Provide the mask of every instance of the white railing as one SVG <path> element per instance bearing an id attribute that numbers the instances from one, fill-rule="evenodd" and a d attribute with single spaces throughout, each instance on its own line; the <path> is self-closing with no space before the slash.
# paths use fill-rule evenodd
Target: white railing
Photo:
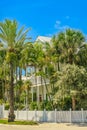
<path id="1" fill-rule="evenodd" d="M 38 110 L 32 111 L 27 111 L 29 110 L 23 111 L 18 111 L 20 110 L 15 111 L 16 119 L 21 120 L 31 120 L 41 122 L 55 122 L 64 123 L 62 122 L 67 123 L 75 123 L 73 122 L 80 123 L 78 122 L 83 123 L 87 123 L 87 111 L 86 109 L 84 112 L 82 108 L 81 111 L 71 111 L 71 109 L 68 111 L 57 111 L 56 109 L 53 111 L 45 111 L 47 110 L 41 111 L 36 111 Z M 8 111 L 5 110 L 4 113 L 4 118 L 7 118 L 8 116 Z"/>
<path id="2" fill-rule="evenodd" d="M 22 80 L 30 80 L 31 81 L 33 86 L 35 86 L 38 85 L 36 86 L 45 85 L 45 83 L 42 77 L 42 82 L 41 80 L 41 76 L 37 76 L 33 75 L 29 77 L 22 76 Z M 49 84 L 49 79 L 46 79 L 46 84 Z"/>

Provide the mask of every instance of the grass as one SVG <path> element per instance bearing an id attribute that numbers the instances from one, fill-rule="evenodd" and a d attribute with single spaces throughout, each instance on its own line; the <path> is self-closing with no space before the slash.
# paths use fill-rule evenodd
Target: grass
<path id="1" fill-rule="evenodd" d="M 0 124 L 4 124 L 15 125 L 38 125 L 38 123 L 34 121 L 19 121 L 19 120 L 12 122 L 8 122 L 8 120 L 6 119 L 0 119 Z"/>

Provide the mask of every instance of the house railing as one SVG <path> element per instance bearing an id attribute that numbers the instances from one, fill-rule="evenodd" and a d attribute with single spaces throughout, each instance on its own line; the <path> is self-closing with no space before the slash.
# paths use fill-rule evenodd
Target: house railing
<path id="1" fill-rule="evenodd" d="M 37 86 L 35 85 L 39 86 L 37 85 L 41 86 L 39 85 L 45 85 L 44 79 L 42 78 L 41 80 L 41 76 L 37 76 L 33 75 L 29 77 L 22 76 L 22 80 L 30 80 L 31 81 L 33 86 Z M 46 79 L 46 84 L 49 84 L 49 79 Z"/>

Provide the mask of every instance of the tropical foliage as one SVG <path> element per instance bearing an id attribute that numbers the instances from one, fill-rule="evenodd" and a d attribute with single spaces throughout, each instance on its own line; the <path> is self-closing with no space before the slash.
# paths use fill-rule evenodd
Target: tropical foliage
<path id="1" fill-rule="evenodd" d="M 30 36 L 29 38 L 27 32 L 28 34 L 29 29 L 25 30 L 23 26 L 19 29 L 17 21 L 6 20 L 2 22 L 0 22 L 0 102 L 5 104 L 6 109 L 9 109 L 9 112 L 8 121 L 14 121 L 15 116 L 14 113 L 14 109 L 36 109 L 36 108 L 41 110 L 45 108 L 48 110 L 52 110 L 52 109 L 56 108 L 59 110 L 64 109 L 62 110 L 66 110 L 71 107 L 73 110 L 77 109 L 81 109 L 82 106 L 85 109 L 87 109 L 87 101 L 86 103 L 87 95 L 87 46 L 85 38 L 85 36 L 79 31 L 71 29 L 68 29 L 53 36 L 50 42 L 51 43 L 45 42 L 37 41 L 34 43 L 32 42 Z M 38 75 L 40 77 L 42 98 L 41 99 L 37 99 L 37 95 L 34 91 L 33 97 L 34 102 L 31 101 L 31 91 L 30 93 L 33 84 L 32 83 L 28 78 L 29 76 L 33 76 L 35 77 L 36 89 L 36 93 L 38 89 L 37 80 Z M 27 80 L 23 81 L 22 76 L 24 70 L 26 79 Z M 44 89 L 46 89 L 46 96 L 44 100 L 44 97 Z M 28 69 L 32 69 L 33 67 L 33 72 L 29 71 L 28 73 Z M 49 84 L 47 84 L 47 79 L 49 82 Z M 40 102 L 40 104 L 36 104 L 38 103 L 36 101 Z M 44 84 L 43 86 L 43 82 L 44 80 Z"/>

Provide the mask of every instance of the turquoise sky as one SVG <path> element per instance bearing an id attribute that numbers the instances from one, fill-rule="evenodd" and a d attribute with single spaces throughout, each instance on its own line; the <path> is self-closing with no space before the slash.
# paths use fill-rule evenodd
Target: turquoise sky
<path id="1" fill-rule="evenodd" d="M 27 27 L 31 27 L 32 29 L 29 34 L 32 38 L 33 40 L 39 35 L 47 36 L 51 36 L 56 33 L 66 29 L 67 28 L 79 29 L 80 30 L 86 35 L 87 33 L 87 0 L 0 0 L 0 21 L 3 21 L 5 18 L 16 19 L 20 25 L 20 26 L 24 25 Z"/>

